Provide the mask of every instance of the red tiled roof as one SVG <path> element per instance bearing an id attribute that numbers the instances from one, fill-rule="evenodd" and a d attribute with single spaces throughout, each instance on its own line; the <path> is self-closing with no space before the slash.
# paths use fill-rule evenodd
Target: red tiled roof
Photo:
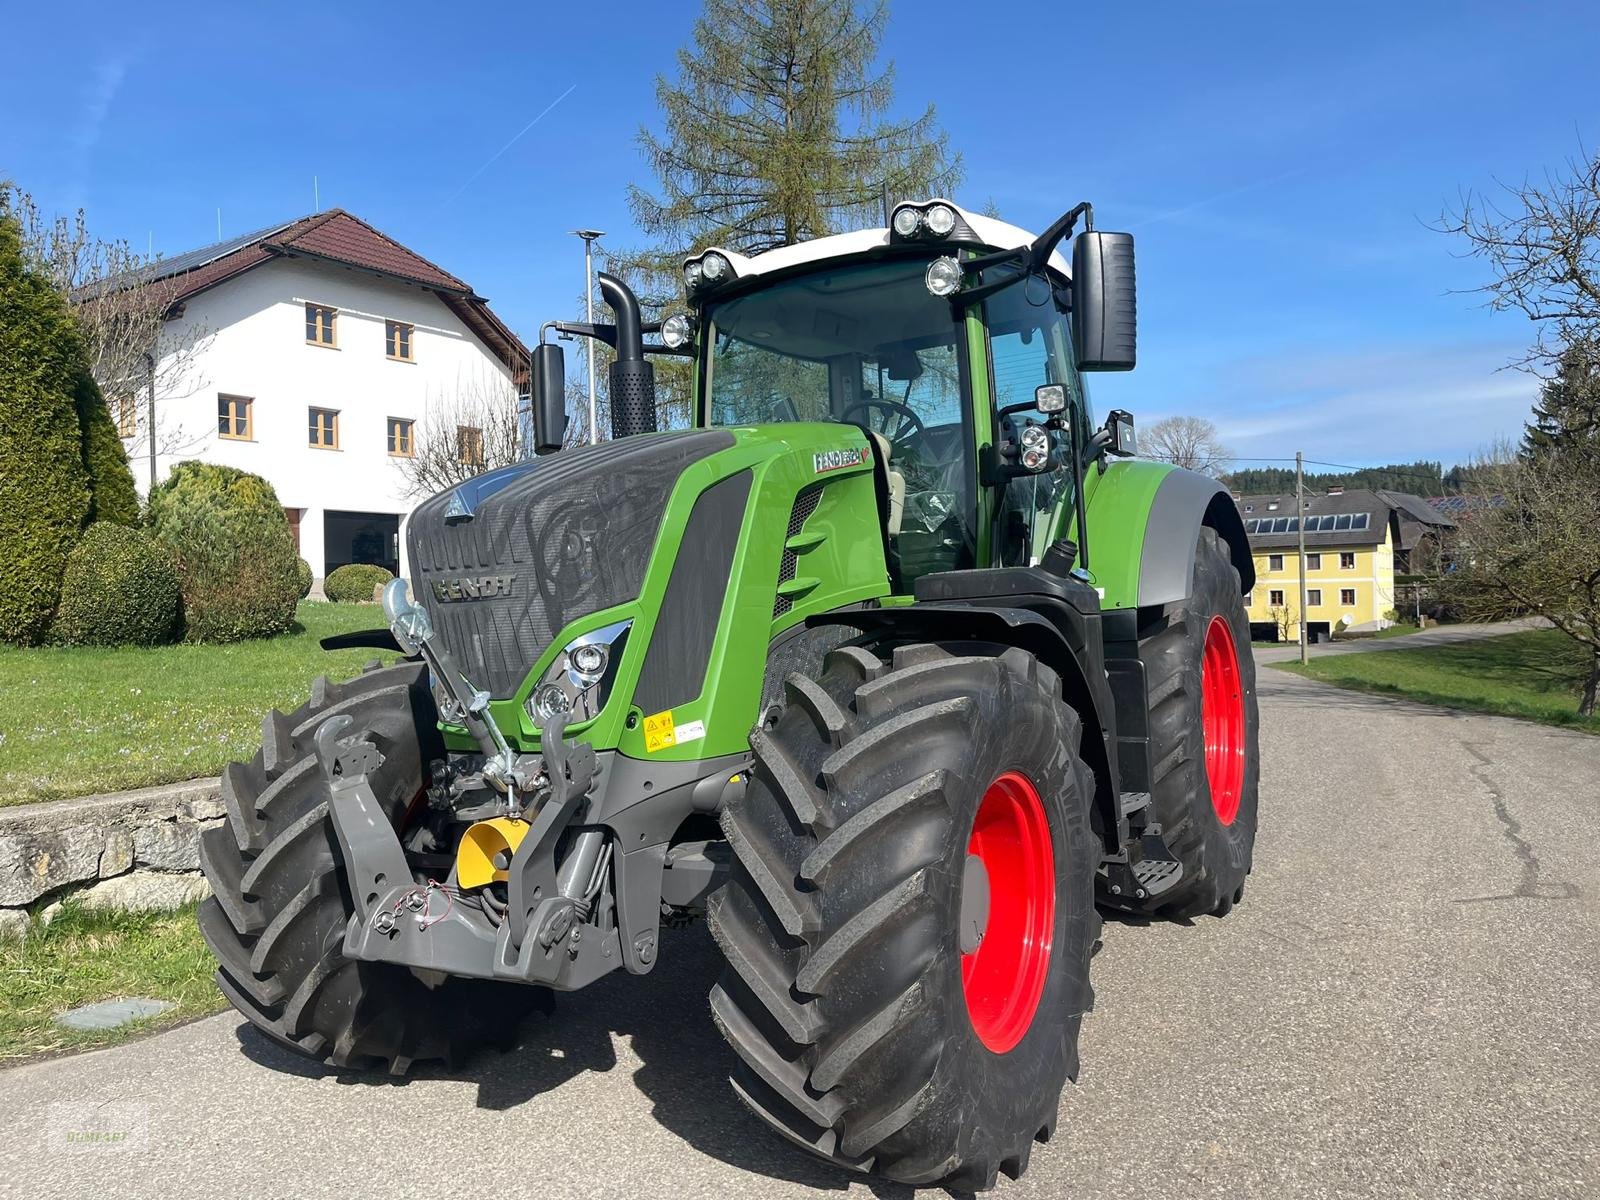
<path id="1" fill-rule="evenodd" d="M 206 261 L 202 251 L 172 260 L 177 269 L 155 276 L 177 280 L 174 305 L 276 257 L 308 257 L 334 262 L 426 288 L 436 294 L 471 330 L 511 368 L 520 383 L 525 376 L 530 356 L 527 348 L 472 290 L 468 284 L 341 209 L 334 209 L 265 231 L 240 243 L 219 247 L 219 256 Z"/>

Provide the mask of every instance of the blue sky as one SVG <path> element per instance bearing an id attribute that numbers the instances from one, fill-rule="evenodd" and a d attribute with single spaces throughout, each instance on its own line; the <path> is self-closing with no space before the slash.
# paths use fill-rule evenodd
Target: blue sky
<path id="1" fill-rule="evenodd" d="M 1533 338 L 1524 318 L 1487 313 L 1471 294 L 1484 269 L 1426 226 L 1461 190 L 1540 171 L 1600 137 L 1593 66 L 1600 43 L 1600 6 L 1474 4 L 1282 5 L 898 2 L 884 50 L 896 63 L 902 108 L 934 102 L 967 171 L 958 199 L 978 208 L 992 197 L 1006 218 L 1037 229 L 1081 198 L 1093 200 L 1100 227 L 1131 229 L 1138 239 L 1141 311 L 1139 370 L 1093 381 L 1096 408 L 1127 407 L 1145 421 L 1175 411 L 1212 417 L 1238 455 L 1358 463 L 1427 457 L 1457 462 L 1498 434 L 1519 432 L 1535 383 L 1503 366 Z M 613 245 L 637 243 L 624 200 L 628 183 L 650 181 L 633 139 L 641 122 L 654 123 L 653 77 L 673 68 L 697 5 L 620 3 L 580 11 L 492 0 L 454 8 L 404 3 L 321 6 L 304 22 L 259 6 L 35 5 L 9 12 L 7 70 L 0 78 L 0 168 L 52 210 L 86 206 L 96 231 L 172 254 L 215 240 L 217 208 L 227 237 L 311 211 L 314 174 L 324 207 L 344 206 L 472 283 L 530 343 L 542 319 L 565 314 L 583 285 L 577 226 L 605 229 Z"/>

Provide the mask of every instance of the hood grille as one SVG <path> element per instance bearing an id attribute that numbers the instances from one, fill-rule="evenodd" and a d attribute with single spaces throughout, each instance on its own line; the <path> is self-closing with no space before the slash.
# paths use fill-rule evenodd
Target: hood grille
<path id="1" fill-rule="evenodd" d="M 513 481 L 479 500 L 471 520 L 446 524 L 454 489 L 428 499 L 412 514 L 407 531 L 415 600 L 426 607 L 441 638 L 476 687 L 487 689 L 495 699 L 509 698 L 559 631 L 576 618 L 638 598 L 667 499 L 685 467 L 734 444 L 726 431 L 689 431 L 636 437 L 566 451 L 535 461 Z"/>

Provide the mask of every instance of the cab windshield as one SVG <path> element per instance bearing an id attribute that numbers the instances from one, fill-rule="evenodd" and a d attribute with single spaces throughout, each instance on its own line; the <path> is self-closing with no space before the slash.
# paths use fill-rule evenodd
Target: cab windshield
<path id="1" fill-rule="evenodd" d="M 703 372 L 708 424 L 720 426 L 796 421 L 834 421 L 862 426 L 884 440 L 892 493 L 901 492 L 903 501 L 891 516 L 889 533 L 905 581 L 925 572 L 971 565 L 974 471 L 966 461 L 973 440 L 967 431 L 958 340 L 961 330 L 948 300 L 931 296 L 923 281 L 927 261 L 919 258 L 825 268 L 711 306 L 706 315 L 709 348 Z"/>

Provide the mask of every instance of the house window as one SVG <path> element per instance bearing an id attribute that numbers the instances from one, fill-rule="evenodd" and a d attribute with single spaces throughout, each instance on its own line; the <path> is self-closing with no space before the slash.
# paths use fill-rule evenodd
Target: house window
<path id="1" fill-rule="evenodd" d="M 313 407 L 308 409 L 308 445 L 318 448 L 338 449 L 338 411 Z"/>
<path id="2" fill-rule="evenodd" d="M 1356 556 L 1354 552 L 1340 552 L 1340 570 L 1353 570 L 1356 566 Z"/>
<path id="3" fill-rule="evenodd" d="M 219 437 L 234 440 L 253 440 L 252 413 L 253 402 L 251 398 L 219 394 L 217 410 Z"/>
<path id="4" fill-rule="evenodd" d="M 1244 596 L 1244 604 L 1247 609 L 1253 606 L 1253 592 L 1246 592 Z"/>
<path id="5" fill-rule="evenodd" d="M 390 455 L 401 457 L 414 457 L 414 420 L 389 417 L 387 423 L 387 450 Z"/>
<path id="6" fill-rule="evenodd" d="M 337 346 L 335 333 L 337 310 L 329 306 L 307 303 L 305 307 L 306 325 L 306 341 L 311 344 L 332 347 Z"/>
<path id="7" fill-rule="evenodd" d="M 390 359 L 409 362 L 415 361 L 412 352 L 413 325 L 392 320 L 385 323 L 386 354 Z"/>
<path id="8" fill-rule="evenodd" d="M 1322 605 L 1322 594 L 1321 589 L 1308 589 L 1307 594 L 1307 603 L 1308 607 L 1316 607 Z"/>
<path id="9" fill-rule="evenodd" d="M 458 426 L 458 461 L 463 465 L 481 468 L 484 464 L 484 440 L 481 428 L 469 426 Z"/>
<path id="10" fill-rule="evenodd" d="M 1269 571 L 1277 572 L 1284 570 L 1284 556 L 1280 554 L 1269 555 L 1268 562 L 1268 567 Z"/>
<path id="11" fill-rule="evenodd" d="M 1269 607 L 1283 607 L 1285 603 L 1285 594 L 1283 590 L 1279 589 L 1271 589 L 1269 592 Z"/>
<path id="12" fill-rule="evenodd" d="M 1306 557 L 1307 570 L 1321 570 L 1321 553 L 1308 553 Z"/>
<path id="13" fill-rule="evenodd" d="M 1353 607 L 1356 603 L 1356 589 L 1352 588 L 1340 589 L 1340 602 L 1341 606 Z"/>

